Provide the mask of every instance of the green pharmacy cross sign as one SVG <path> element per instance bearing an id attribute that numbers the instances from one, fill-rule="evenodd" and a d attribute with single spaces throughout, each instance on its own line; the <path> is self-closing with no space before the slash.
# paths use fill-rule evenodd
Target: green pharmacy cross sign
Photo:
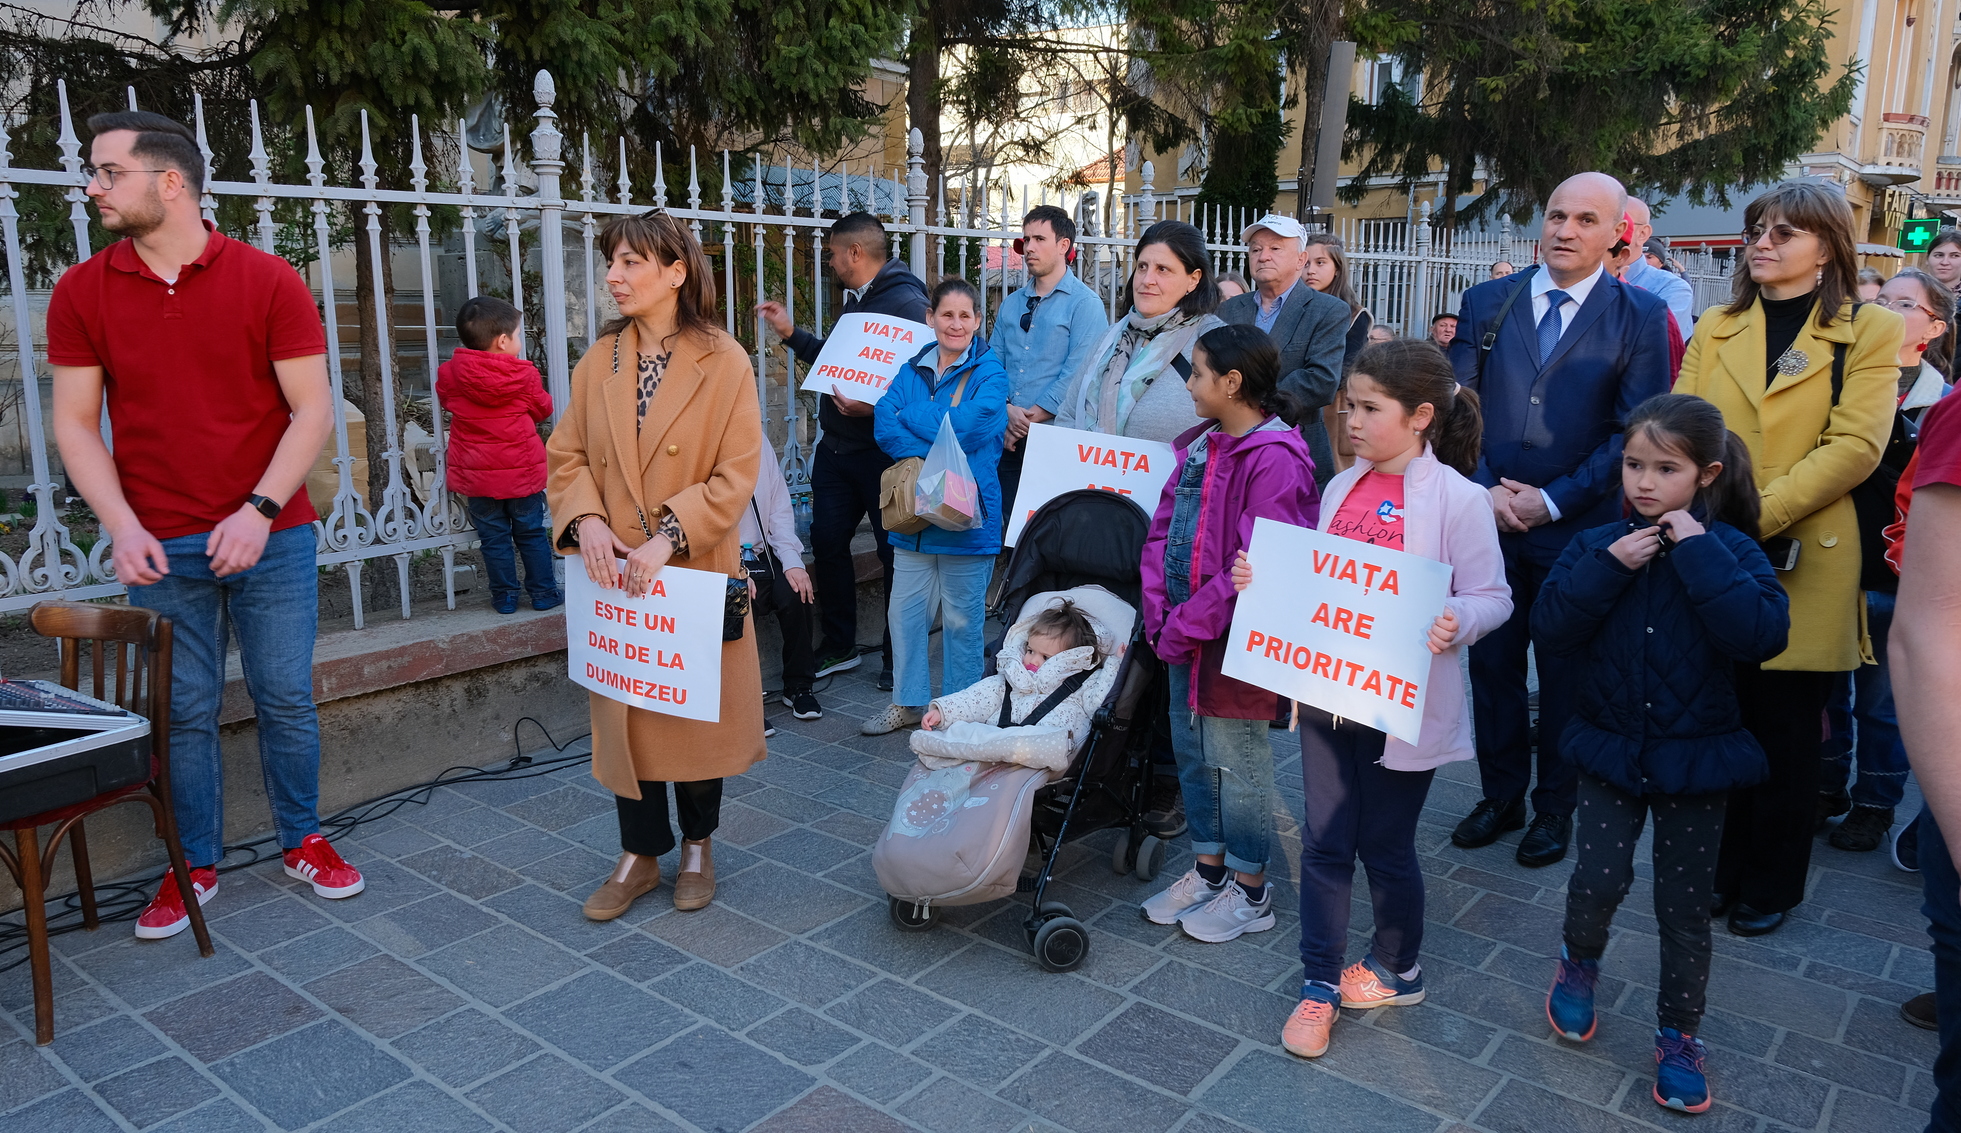
<path id="1" fill-rule="evenodd" d="M 1904 220 L 1900 233 L 1900 247 L 1909 253 L 1924 252 L 1930 248 L 1942 225 L 1942 221 L 1936 217 Z"/>

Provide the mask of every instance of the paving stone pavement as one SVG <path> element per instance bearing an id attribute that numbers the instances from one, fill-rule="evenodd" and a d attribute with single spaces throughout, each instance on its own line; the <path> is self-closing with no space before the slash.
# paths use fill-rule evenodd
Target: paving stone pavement
<path id="1" fill-rule="evenodd" d="M 57 1042 L 36 1048 L 26 968 L 0 973 L 0 1000 L 13 1034 L 0 1048 L 0 1133 L 253 1130 L 804 1131 L 975 1133 L 1062 1129 L 1092 1133 L 1357 1130 L 1423 1133 L 1696 1130 L 1913 1131 L 1926 1122 L 1936 1038 L 1897 1019 L 1897 1003 L 1932 986 L 1917 884 L 1877 854 L 1850 855 L 1816 844 L 1809 899 L 1778 934 L 1750 941 L 1717 930 L 1707 1026 L 1716 1109 L 1693 1119 L 1659 1110 L 1649 1099 L 1657 944 L 1645 861 L 1606 958 L 1601 1032 L 1585 1046 L 1551 1038 L 1542 1011 L 1570 865 L 1526 871 L 1504 845 L 1470 853 L 1450 847 L 1447 830 L 1477 798 L 1474 768 L 1458 763 L 1438 775 L 1419 835 L 1429 880 L 1425 1004 L 1342 1016 L 1330 1054 L 1313 1064 L 1285 1055 L 1276 1039 L 1297 993 L 1298 746 L 1275 732 L 1281 791 L 1277 929 L 1224 945 L 1202 945 L 1140 919 L 1135 905 L 1156 888 L 1110 871 L 1111 832 L 1069 846 L 1052 893 L 1091 926 L 1092 955 L 1079 973 L 1046 974 L 1026 954 L 1017 903 L 950 909 L 937 931 L 902 935 L 891 925 L 867 855 L 910 763 L 904 735 L 861 738 L 856 723 L 884 702 L 864 670 L 836 678 L 822 720 L 802 724 L 775 708 L 771 759 L 729 784 L 716 856 L 721 891 L 710 909 L 677 914 L 665 884 L 618 923 L 591 925 L 578 912 L 618 850 L 612 804 L 581 763 L 545 776 L 458 786 L 352 832 L 342 848 L 368 875 L 368 891 L 344 902 L 322 902 L 271 864 L 228 874 L 208 910 L 218 955 L 199 960 L 189 932 L 164 943 L 135 943 L 125 923 L 56 940 Z M 1368 925 L 1367 890 L 1358 877 L 1355 925 Z"/>

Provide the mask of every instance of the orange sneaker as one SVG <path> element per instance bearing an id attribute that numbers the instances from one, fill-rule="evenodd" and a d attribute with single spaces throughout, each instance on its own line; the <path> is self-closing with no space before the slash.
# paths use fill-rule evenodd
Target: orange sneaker
<path id="1" fill-rule="evenodd" d="M 1370 955 L 1343 971 L 1340 984 L 1341 1006 L 1345 1008 L 1365 1009 L 1386 1006 L 1412 1005 L 1423 1001 L 1425 995 L 1420 972 L 1412 980 L 1404 980 L 1379 965 Z"/>
<path id="2" fill-rule="evenodd" d="M 332 899 L 351 897 L 364 889 L 364 880 L 358 870 L 345 862 L 329 842 L 320 833 L 306 835 L 299 847 L 284 851 L 284 872 L 290 876 L 310 883 L 317 896 Z"/>
<path id="3" fill-rule="evenodd" d="M 1316 1058 L 1324 1055 L 1329 1046 L 1331 1030 L 1337 1016 L 1337 1007 L 1332 997 L 1337 993 L 1322 987 L 1310 986 L 1301 1002 L 1282 1029 L 1282 1045 L 1290 1053 L 1303 1058 Z"/>

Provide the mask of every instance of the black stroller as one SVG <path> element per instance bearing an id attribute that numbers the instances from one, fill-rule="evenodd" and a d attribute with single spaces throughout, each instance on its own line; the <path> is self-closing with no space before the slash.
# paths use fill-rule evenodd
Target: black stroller
<path id="1" fill-rule="evenodd" d="M 1044 968 L 1062 973 L 1079 967 L 1089 952 L 1087 930 L 1064 903 L 1043 900 L 1061 846 L 1111 826 L 1126 829 L 1113 852 L 1113 867 L 1150 881 L 1164 858 L 1164 844 L 1143 827 L 1156 720 L 1164 714 L 1167 685 L 1163 667 L 1146 642 L 1140 616 L 1111 690 L 1092 718 L 1090 732 L 1065 773 L 1040 790 L 1032 818 L 1032 850 L 1043 863 L 1033 879 L 1023 878 L 1023 891 L 1032 891 L 1031 908 L 1023 927 L 1032 953 Z M 1103 491 L 1082 488 L 1050 500 L 1029 520 L 999 586 L 990 612 L 1015 611 L 1036 594 L 1090 584 L 1102 585 L 1136 609 L 1141 608 L 1141 558 L 1151 519 L 1133 499 Z M 893 897 L 891 919 L 904 931 L 926 931 L 938 921 L 938 907 L 922 908 Z"/>

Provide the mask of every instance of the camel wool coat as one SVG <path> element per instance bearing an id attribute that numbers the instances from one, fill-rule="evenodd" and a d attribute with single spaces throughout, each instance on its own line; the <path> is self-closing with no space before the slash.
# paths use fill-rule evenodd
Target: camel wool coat
<path id="1" fill-rule="evenodd" d="M 566 528 L 581 516 L 601 515 L 623 543 L 636 548 L 649 538 L 642 526 L 657 528 L 663 507 L 674 514 L 687 539 L 689 554 L 672 558 L 673 565 L 741 578 L 739 522 L 755 490 L 762 446 L 761 420 L 750 360 L 734 339 L 718 329 L 706 338 L 684 335 L 672 340 L 672 358 L 636 435 L 638 341 L 631 323 L 619 335 L 616 373 L 613 335 L 600 338 L 571 374 L 569 408 L 548 441 L 548 496 L 555 547 L 566 548 Z M 740 774 L 765 757 L 761 678 L 752 616 L 741 638 L 722 645 L 720 721 L 711 724 L 634 708 L 592 693 L 593 776 L 616 795 L 640 799 L 639 782 L 694 782 Z M 575 557 L 567 570 L 584 570 Z"/>
<path id="2" fill-rule="evenodd" d="M 1700 396 L 1716 405 L 1750 452 L 1762 501 L 1761 538 L 1790 537 L 1802 544 L 1796 567 L 1776 574 L 1790 598 L 1790 629 L 1787 650 L 1761 665 L 1768 670 L 1843 672 L 1873 662 L 1860 583 L 1862 559 L 1856 512 L 1849 493 L 1875 470 L 1892 429 L 1904 324 L 1900 315 L 1877 304 L 1845 305 L 1829 327 L 1819 328 L 1813 313 L 1792 345 L 1807 356 L 1808 366 L 1798 375 L 1779 374 L 1766 388 L 1766 327 L 1760 302 L 1738 315 L 1712 308 L 1697 322 L 1674 392 Z M 1846 346 L 1843 387 L 1837 407 L 1832 407 L 1831 372 L 1835 345 Z"/>

